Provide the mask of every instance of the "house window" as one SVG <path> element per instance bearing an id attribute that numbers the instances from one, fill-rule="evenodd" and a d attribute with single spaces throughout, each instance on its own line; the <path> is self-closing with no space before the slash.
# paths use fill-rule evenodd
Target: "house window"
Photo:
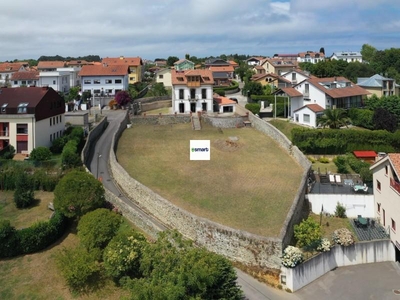
<path id="1" fill-rule="evenodd" d="M 56 80 L 53 80 L 53 84 L 56 84 Z"/>
<path id="2" fill-rule="evenodd" d="M 14 81 L 14 84 L 17 85 L 18 83 L 18 81 Z"/>
<path id="3" fill-rule="evenodd" d="M 292 81 L 296 81 L 296 73 L 292 73 Z"/>
<path id="4" fill-rule="evenodd" d="M 310 123 L 310 115 L 308 114 L 303 114 L 303 122 L 306 123 Z"/>
<path id="5" fill-rule="evenodd" d="M 385 166 L 385 174 L 388 175 L 388 166 Z"/>
<path id="6" fill-rule="evenodd" d="M 26 81 L 24 80 L 22 81 L 21 82 L 22 85 L 26 85 Z"/>
<path id="7" fill-rule="evenodd" d="M 309 94 L 309 84 L 305 84 L 305 88 L 304 92 L 305 96 L 308 96 Z"/>
<path id="8" fill-rule="evenodd" d="M 20 113 L 27 113 L 27 109 L 28 103 L 20 103 L 18 106 L 17 112 Z"/>
<path id="9" fill-rule="evenodd" d="M 159 75 L 159 79 L 163 79 L 163 75 Z"/>
<path id="10" fill-rule="evenodd" d="M 100 84 L 100 80 L 94 80 L 93 83 L 96 84 Z"/>
<path id="11" fill-rule="evenodd" d="M 110 79 L 106 79 L 105 82 L 107 84 L 112 84 L 112 80 Z"/>
<path id="12" fill-rule="evenodd" d="M 116 79 L 115 82 L 117 84 L 121 84 L 122 82 L 122 80 L 120 79 Z"/>
<path id="13" fill-rule="evenodd" d="M 136 79 L 136 77 L 134 76 L 132 77 L 130 77 L 131 82 L 132 81 L 135 81 Z"/>
<path id="14" fill-rule="evenodd" d="M 184 90 L 183 89 L 179 89 L 179 99 L 184 99 Z"/>
<path id="15" fill-rule="evenodd" d="M 84 80 L 84 84 L 91 84 L 91 80 Z"/>
<path id="16" fill-rule="evenodd" d="M 52 118 L 49 119 L 50 123 L 50 126 L 52 126 Z"/>
<path id="17" fill-rule="evenodd" d="M 105 90 L 107 94 L 107 95 L 112 94 L 112 89 L 107 89 Z"/>
<path id="18" fill-rule="evenodd" d="M 381 184 L 379 180 L 376 180 L 377 187 L 378 191 L 381 191 Z"/>
<path id="19" fill-rule="evenodd" d="M 378 213 L 380 213 L 381 205 L 381 203 L 377 203 L 377 209 Z"/>
<path id="20" fill-rule="evenodd" d="M 202 99 L 206 99 L 207 97 L 207 90 L 206 89 L 202 89 Z"/>
<path id="21" fill-rule="evenodd" d="M 392 218 L 391 220 L 391 227 L 393 231 L 396 231 L 396 223 Z"/>
<path id="22" fill-rule="evenodd" d="M 27 134 L 28 132 L 28 124 L 17 124 L 17 134 Z"/>
<path id="23" fill-rule="evenodd" d="M 50 134 L 50 142 L 52 142 L 52 134 Z"/>
<path id="24" fill-rule="evenodd" d="M 6 108 L 8 104 L 9 103 L 6 103 L 2 105 L 1 108 L 1 113 L 6 113 Z"/>

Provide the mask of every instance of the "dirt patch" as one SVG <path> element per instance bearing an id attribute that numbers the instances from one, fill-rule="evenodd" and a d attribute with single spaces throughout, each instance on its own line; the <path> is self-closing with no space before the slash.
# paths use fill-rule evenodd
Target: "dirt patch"
<path id="1" fill-rule="evenodd" d="M 231 152 L 237 151 L 245 145 L 239 141 L 239 138 L 235 137 L 229 137 L 229 138 L 224 140 L 220 139 L 218 139 L 214 141 L 213 142 L 214 147 L 220 151 Z"/>

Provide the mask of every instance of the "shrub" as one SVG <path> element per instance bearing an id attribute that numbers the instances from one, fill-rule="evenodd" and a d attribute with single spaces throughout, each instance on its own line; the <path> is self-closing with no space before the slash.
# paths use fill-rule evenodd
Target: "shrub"
<path id="1" fill-rule="evenodd" d="M 324 157 L 320 157 L 318 160 L 320 163 L 327 164 L 330 162 L 329 158 Z"/>
<path id="2" fill-rule="evenodd" d="M 324 239 L 321 239 L 320 243 L 317 248 L 317 250 L 321 252 L 325 252 L 330 251 L 331 245 L 330 241 L 326 238 L 322 238 Z"/>
<path id="3" fill-rule="evenodd" d="M 50 147 L 50 151 L 55 154 L 60 154 L 62 151 L 64 147 L 67 142 L 67 139 L 64 135 L 63 137 L 56 138 L 54 141 L 53 139 L 52 146 Z"/>
<path id="4" fill-rule="evenodd" d="M 225 90 L 221 89 L 216 89 L 215 88 L 214 93 L 216 93 L 221 96 L 225 96 Z"/>
<path id="5" fill-rule="evenodd" d="M 338 202 L 337 203 L 335 211 L 335 216 L 340 218 L 344 218 L 348 217 L 346 215 L 346 208 Z"/>
<path id="6" fill-rule="evenodd" d="M 41 147 L 43 146 L 35 148 L 31 151 L 30 156 L 31 159 L 37 161 L 45 161 L 50 159 L 52 155 L 51 151 L 46 147 Z"/>
<path id="7" fill-rule="evenodd" d="M 309 247 L 313 248 L 317 246 L 322 237 L 322 233 L 320 225 L 312 218 L 310 217 L 305 220 L 304 220 L 299 224 L 294 226 L 294 235 L 297 241 L 297 246 L 301 248 L 305 247 Z"/>
<path id="8" fill-rule="evenodd" d="M 252 112 L 254 114 L 258 114 L 260 112 L 260 108 L 261 108 L 259 104 L 257 103 L 249 103 L 245 105 L 245 108 Z"/>
<path id="9" fill-rule="evenodd" d="M 124 106 L 131 102 L 132 101 L 130 96 L 128 92 L 126 91 L 118 91 L 115 96 L 115 100 L 120 106 Z"/>
<path id="10" fill-rule="evenodd" d="M 333 161 L 335 164 L 337 168 L 338 173 L 343 174 L 345 174 L 349 173 L 347 166 L 347 162 L 345 157 L 343 156 L 337 156 Z"/>
<path id="11" fill-rule="evenodd" d="M 292 268 L 293 268 L 299 264 L 304 261 L 304 257 L 302 251 L 298 248 L 292 246 L 288 246 L 284 251 L 282 258 L 282 263 L 285 267 Z"/>
<path id="12" fill-rule="evenodd" d="M 0 220 L 0 258 L 11 257 L 16 256 L 20 254 L 19 241 L 16 229 L 12 226 L 11 225 L 9 220 Z"/>
<path id="13" fill-rule="evenodd" d="M 307 157 L 308 159 L 311 163 L 315 163 L 317 161 L 314 157 L 310 156 Z"/>
<path id="14" fill-rule="evenodd" d="M 2 151 L 0 157 L 4 159 L 13 159 L 13 158 L 15 154 L 15 148 L 11 145 L 10 145 L 3 150 L 5 151 Z"/>
<path id="15" fill-rule="evenodd" d="M 115 105 L 116 106 L 117 105 L 117 101 L 114 99 L 113 99 L 109 101 L 108 105 L 110 109 L 113 109 Z"/>
<path id="16" fill-rule="evenodd" d="M 16 177 L 16 188 L 14 192 L 14 202 L 17 208 L 26 208 L 30 206 L 31 206 L 34 201 L 34 193 L 33 186 L 30 179 L 27 174 L 23 171 Z"/>
<path id="17" fill-rule="evenodd" d="M 371 183 L 373 180 L 373 176 L 372 172 L 369 167 L 364 167 L 360 170 L 359 174 L 361 178 L 361 180 L 365 183 Z"/>
<path id="18" fill-rule="evenodd" d="M 77 142 L 75 139 L 71 139 L 73 140 L 68 141 L 66 145 L 64 146 L 61 157 L 63 167 L 66 168 L 74 168 L 79 166 L 83 164 L 82 163 L 79 155 L 77 152 Z"/>
<path id="19" fill-rule="evenodd" d="M 332 238 L 334 243 L 344 246 L 348 246 L 354 244 L 354 238 L 352 233 L 346 228 L 342 228 L 334 231 Z"/>

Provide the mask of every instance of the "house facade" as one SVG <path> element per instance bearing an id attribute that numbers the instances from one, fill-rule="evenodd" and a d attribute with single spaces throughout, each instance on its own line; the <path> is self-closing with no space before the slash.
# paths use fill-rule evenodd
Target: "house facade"
<path id="1" fill-rule="evenodd" d="M 172 70 L 172 104 L 173 112 L 180 113 L 186 113 L 202 111 L 213 112 L 213 89 L 214 81 L 212 73 L 210 70 L 194 70 L 180 71 Z"/>
<path id="2" fill-rule="evenodd" d="M 29 153 L 35 148 L 41 146 L 50 147 L 55 139 L 62 136 L 65 128 L 65 117 L 64 119 L 65 106 L 63 98 L 55 91 L 51 88 L 43 87 L 21 87 L 17 88 L 2 88 L 0 91 L 0 150 L 10 145 L 14 146 L 17 153 Z"/>
<path id="3" fill-rule="evenodd" d="M 281 75 L 290 71 L 297 68 L 298 64 L 297 61 L 293 60 L 287 60 L 275 58 L 271 59 L 266 59 L 262 64 L 262 65 L 266 71 L 266 73 L 273 73 L 279 75 Z"/>
<path id="4" fill-rule="evenodd" d="M 80 85 L 80 79 L 78 75 L 81 69 L 81 67 L 67 67 L 63 68 L 57 68 L 58 73 L 59 72 L 66 73 L 69 75 L 69 86 L 71 87 L 75 87 Z"/>
<path id="5" fill-rule="evenodd" d="M 261 84 L 262 86 L 269 85 L 273 88 L 278 88 L 291 87 L 292 85 L 290 81 L 281 76 L 271 73 L 267 73 L 269 74 L 261 74 L 253 75 L 251 79 L 251 81 L 257 82 Z"/>
<path id="6" fill-rule="evenodd" d="M 298 69 L 293 69 L 281 75 L 282 77 L 291 82 L 292 85 L 296 85 L 296 84 L 305 80 L 313 76 L 305 72 Z"/>
<path id="7" fill-rule="evenodd" d="M 325 54 L 322 52 L 318 52 L 309 51 L 305 52 L 302 52 L 298 54 L 297 61 L 300 62 L 305 62 L 312 63 L 314 64 L 325 60 Z"/>
<path id="8" fill-rule="evenodd" d="M 48 71 L 44 72 L 40 72 L 39 75 L 39 79 L 38 86 L 43 87 L 50 87 L 56 91 L 58 91 L 64 93 L 68 93 L 70 88 L 70 72 L 58 71 Z"/>
<path id="9" fill-rule="evenodd" d="M 214 80 L 214 85 L 223 86 L 228 86 L 230 85 L 230 81 L 233 79 L 234 75 L 234 70 L 233 66 L 229 65 L 230 66 L 210 66 L 208 69 L 212 72 Z"/>
<path id="10" fill-rule="evenodd" d="M 172 88 L 172 80 L 171 69 L 167 68 L 163 69 L 162 69 L 155 73 L 155 81 L 158 83 L 163 83 L 164 87 L 170 89 Z"/>
<path id="11" fill-rule="evenodd" d="M 317 121 L 318 117 L 322 116 L 324 111 L 324 108 L 317 104 L 308 104 L 304 106 L 293 111 L 294 120 L 295 122 L 300 124 L 307 125 L 314 128 L 317 127 Z"/>
<path id="12" fill-rule="evenodd" d="M 373 184 L 376 216 L 380 223 L 386 230 L 389 234 L 396 251 L 396 260 L 400 261 L 400 227 L 397 231 L 397 225 L 400 225 L 400 153 L 389 153 L 386 157 L 382 158 L 375 163 L 370 168 L 373 173 Z"/>
<path id="13" fill-rule="evenodd" d="M 372 94 L 376 95 L 378 97 L 386 96 L 399 95 L 399 87 L 394 79 L 385 77 L 384 76 L 376 74 L 368 78 L 357 78 L 357 85 L 365 89 Z"/>
<path id="14" fill-rule="evenodd" d="M 344 60 L 348 62 L 362 62 L 362 56 L 360 52 L 354 51 L 340 51 L 338 52 L 334 52 L 330 58 L 330 59 L 339 60 Z"/>
<path id="15" fill-rule="evenodd" d="M 129 84 L 129 80 L 128 65 L 87 65 L 83 66 L 79 74 L 81 82 L 81 88 L 83 92 L 89 91 L 93 96 L 109 95 L 113 96 L 118 92 L 124 90 L 128 90 Z"/>
<path id="16" fill-rule="evenodd" d="M 10 78 L 11 87 L 15 88 L 16 87 L 22 87 L 39 86 L 39 72 L 37 71 L 20 71 L 12 74 L 11 79 Z"/>
<path id="17" fill-rule="evenodd" d="M 18 72 L 22 72 L 27 70 L 29 65 L 27 64 L 29 63 L 22 62 L 14 63 L 10 63 L 4 62 L 6 63 L 0 63 L 0 86 L 4 86 L 3 85 L 7 86 L 11 85 L 11 78 L 14 73 Z"/>
<path id="18" fill-rule="evenodd" d="M 218 111 L 220 114 L 225 113 L 230 113 L 234 114 L 236 110 L 236 102 L 228 98 L 223 96 L 219 96 L 218 94 L 214 94 L 213 99 L 216 104 L 218 104 Z"/>
<path id="19" fill-rule="evenodd" d="M 64 68 L 66 65 L 67 64 L 63 61 L 39 61 L 37 66 L 37 70 L 40 72 L 52 72 L 57 71 L 57 68 Z"/>
<path id="20" fill-rule="evenodd" d="M 187 59 L 180 59 L 174 63 L 174 66 L 175 70 L 180 71 L 191 70 L 195 69 L 195 64 L 189 60 Z"/>
<path id="21" fill-rule="evenodd" d="M 101 63 L 105 66 L 112 66 L 123 65 L 128 67 L 128 76 L 129 84 L 135 84 L 136 82 L 140 82 L 143 80 L 144 76 L 144 68 L 142 59 L 139 57 L 127 57 L 121 56 L 118 58 L 103 58 Z"/>

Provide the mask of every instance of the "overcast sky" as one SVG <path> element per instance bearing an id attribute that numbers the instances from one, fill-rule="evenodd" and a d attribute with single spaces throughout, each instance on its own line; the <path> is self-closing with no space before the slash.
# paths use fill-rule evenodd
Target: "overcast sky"
<path id="1" fill-rule="evenodd" d="M 186 53 L 199 57 L 216 56 L 223 54 L 243 54 L 271 56 L 276 53 L 296 53 L 309 50 L 317 51 L 324 46 L 326 55 L 330 55 L 335 51 L 348 50 L 359 51 L 363 43 L 368 43 L 379 49 L 384 49 L 393 47 L 400 48 L 400 0 L 270 0 L 98 0 L 72 0 L 68 1 L 40 0 L 10 0 L 1 2 L 0 15 L 0 61 L 18 59 L 38 58 L 42 55 L 80 56 L 89 55 L 97 55 L 101 57 L 132 56 L 139 56 L 145 59 L 166 58 L 170 56 L 184 57 Z"/>

